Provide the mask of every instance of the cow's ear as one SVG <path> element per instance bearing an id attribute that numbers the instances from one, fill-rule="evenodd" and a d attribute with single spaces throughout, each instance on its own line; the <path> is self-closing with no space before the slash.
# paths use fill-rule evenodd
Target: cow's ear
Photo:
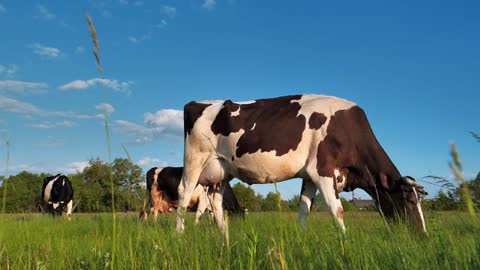
<path id="1" fill-rule="evenodd" d="M 393 181 L 387 177 L 384 173 L 380 173 L 380 181 L 383 188 L 387 190 L 391 190 L 393 186 Z"/>

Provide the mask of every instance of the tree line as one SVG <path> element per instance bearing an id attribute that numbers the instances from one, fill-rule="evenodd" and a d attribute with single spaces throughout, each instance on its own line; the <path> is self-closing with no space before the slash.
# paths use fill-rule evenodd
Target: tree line
<path id="1" fill-rule="evenodd" d="M 111 163 L 105 162 L 97 158 L 90 160 L 88 165 L 80 172 L 67 175 L 73 184 L 75 212 L 111 212 L 112 201 L 111 190 L 111 178 L 113 182 L 115 197 L 115 210 L 122 212 L 139 210 L 147 200 L 145 185 L 145 176 L 141 168 L 128 159 L 118 158 Z M 44 173 L 36 174 L 24 171 L 7 179 L 1 178 L 0 195 L 0 201 L 3 201 L 4 182 L 7 183 L 6 205 L 5 211 L 10 213 L 27 212 L 43 212 L 45 205 L 41 198 L 41 190 L 43 179 L 49 175 Z M 241 206 L 251 211 L 297 211 L 300 198 L 298 194 L 289 200 L 284 200 L 279 192 L 270 192 L 265 196 L 258 194 L 250 187 L 238 182 L 232 188 Z M 465 202 L 461 186 L 439 191 L 435 198 L 424 201 L 424 208 L 435 210 L 465 210 Z M 466 182 L 472 194 L 472 198 L 477 208 L 480 206 L 480 172 L 475 179 Z M 312 211 L 326 211 L 321 195 L 317 194 L 313 199 Z M 342 198 L 342 202 L 345 212 L 355 208 L 352 202 Z"/>

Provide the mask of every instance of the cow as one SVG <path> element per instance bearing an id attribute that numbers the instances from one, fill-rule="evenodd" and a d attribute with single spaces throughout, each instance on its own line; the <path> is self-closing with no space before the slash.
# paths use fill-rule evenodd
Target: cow
<path id="1" fill-rule="evenodd" d="M 73 203 L 73 198 L 74 192 L 72 184 L 68 177 L 62 174 L 56 174 L 58 175 L 45 177 L 42 188 L 41 197 L 47 205 L 48 212 L 53 216 L 61 216 L 64 210 L 66 209 L 68 219 L 71 219 L 72 215 Z"/>
<path id="2" fill-rule="evenodd" d="M 162 168 L 154 167 L 147 171 L 146 178 L 147 196 L 149 197 L 150 203 L 150 211 L 152 214 L 155 221 L 157 220 L 158 213 L 170 212 L 177 208 L 178 194 L 178 187 L 180 183 L 183 172 L 183 167 L 166 167 Z M 190 208 L 197 206 L 196 217 L 195 222 L 198 223 L 203 213 L 207 210 L 211 213 L 212 211 L 210 201 L 204 187 L 200 185 L 197 185 L 187 207 Z M 230 215 L 239 216 L 243 216 L 244 214 L 243 208 L 240 206 L 234 193 L 230 185 L 227 183 L 223 197 L 223 207 L 227 210 Z M 145 220 L 147 218 L 147 214 L 144 209 L 141 212 L 140 217 Z"/>
<path id="3" fill-rule="evenodd" d="M 406 220 L 421 232 L 427 233 L 419 193 L 427 194 L 423 188 L 412 177 L 402 176 L 377 140 L 362 108 L 350 101 L 337 97 L 317 95 L 292 95 L 268 99 L 262 99 L 246 102 L 235 102 L 228 100 L 217 102 L 201 102 L 192 101 L 184 106 L 184 169 L 179 190 L 179 206 L 177 210 L 177 231 L 184 231 L 185 209 L 197 183 L 211 187 L 216 194 L 213 204 L 213 208 L 218 226 L 224 232 L 221 201 L 226 181 L 234 177 L 250 184 L 274 183 L 294 178 L 303 178 L 299 211 L 299 219 L 302 225 L 310 209 L 312 199 L 318 189 L 323 195 L 326 205 L 343 233 L 346 231 L 343 218 L 344 214 L 339 195 L 343 191 L 351 191 L 357 188 L 363 189 L 373 198 L 380 213 L 391 221 Z"/>

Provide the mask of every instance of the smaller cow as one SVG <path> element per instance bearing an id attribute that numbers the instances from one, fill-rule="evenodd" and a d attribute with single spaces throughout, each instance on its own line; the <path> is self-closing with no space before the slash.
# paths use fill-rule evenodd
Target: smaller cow
<path id="1" fill-rule="evenodd" d="M 72 214 L 73 202 L 73 197 L 74 193 L 71 181 L 68 178 L 68 177 L 62 174 L 58 174 L 54 176 L 45 177 L 42 189 L 41 196 L 47 205 L 48 212 L 53 216 L 61 216 L 63 211 L 66 209 L 68 218 L 71 219 Z"/>
<path id="2" fill-rule="evenodd" d="M 147 190 L 150 201 L 150 211 L 152 214 L 155 221 L 157 220 L 158 213 L 170 212 L 177 208 L 178 194 L 178 187 L 180 183 L 183 172 L 183 167 L 166 167 L 162 168 L 154 167 L 147 172 L 146 179 Z M 203 186 L 198 185 L 194 191 L 188 206 L 191 209 L 197 206 L 196 218 L 195 222 L 198 223 L 200 218 L 207 209 L 211 215 L 212 212 L 211 203 L 210 204 L 211 198 L 208 198 L 208 195 Z M 230 185 L 231 184 L 226 184 L 223 200 L 223 207 L 232 215 L 244 216 L 244 211 L 240 206 Z M 146 220 L 147 216 L 145 209 L 141 210 L 140 217 Z"/>

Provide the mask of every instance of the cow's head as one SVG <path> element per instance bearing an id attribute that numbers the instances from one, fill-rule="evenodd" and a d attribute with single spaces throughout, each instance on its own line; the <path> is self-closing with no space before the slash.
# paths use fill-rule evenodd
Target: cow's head
<path id="1" fill-rule="evenodd" d="M 385 176 L 381 174 L 381 179 L 384 189 L 374 191 L 379 194 L 373 196 L 377 202 L 377 205 L 382 209 L 380 209 L 387 218 L 395 220 L 399 218 L 407 221 L 421 232 L 426 233 L 426 228 L 425 221 L 421 205 L 421 199 L 420 194 L 427 194 L 421 185 L 418 184 L 413 177 L 408 176 L 402 177 L 398 180 L 394 181 L 387 185 Z"/>

